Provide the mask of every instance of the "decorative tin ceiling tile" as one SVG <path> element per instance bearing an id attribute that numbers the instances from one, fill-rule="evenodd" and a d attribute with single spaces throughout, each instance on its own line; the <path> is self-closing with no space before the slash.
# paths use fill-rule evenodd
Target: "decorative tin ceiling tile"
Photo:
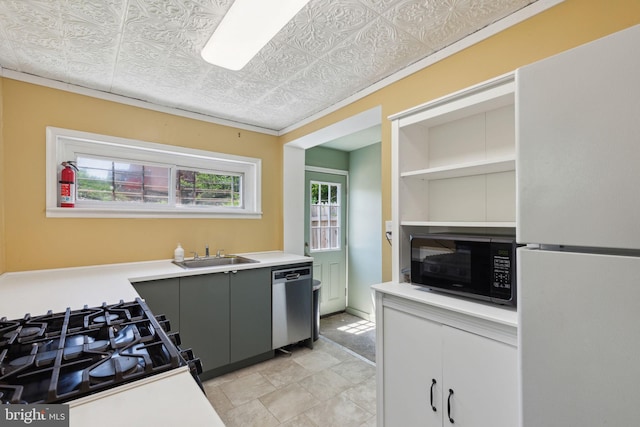
<path id="1" fill-rule="evenodd" d="M 369 7 L 373 10 L 380 14 L 381 14 L 385 11 L 390 7 L 398 3 L 398 0 L 361 0 L 361 2 Z"/>
<path id="2" fill-rule="evenodd" d="M 398 64 L 407 64 L 412 58 L 426 56 L 432 49 L 424 45 L 404 31 L 394 27 L 383 18 L 379 18 L 346 40 L 337 48 L 326 56 L 325 60 L 341 68 L 366 79 L 365 85 L 370 84 L 397 70 Z"/>
<path id="3" fill-rule="evenodd" d="M 505 0 L 485 1 L 463 0 L 437 0 L 418 2 L 411 0 L 403 0 L 388 10 L 384 15 L 387 19 L 425 43 L 435 47 L 446 46 L 523 7 L 531 2 L 527 0 Z"/>
<path id="4" fill-rule="evenodd" d="M 0 58 L 3 58 L 3 65 L 5 68 L 16 69 L 19 67 L 17 56 L 13 50 L 11 43 L 6 39 L 0 30 Z"/>
<path id="5" fill-rule="evenodd" d="M 317 101 L 319 106 L 327 107 L 335 103 L 333 99 L 342 99 L 352 94 L 353 92 L 354 83 L 364 80 L 362 78 L 345 70 L 319 59 L 300 73 L 290 79 L 287 83 L 287 87 L 294 92 L 307 94 L 309 98 Z"/>
<path id="6" fill-rule="evenodd" d="M 270 42 L 250 63 L 246 71 L 272 84 L 278 85 L 283 83 L 298 72 L 302 70 L 316 59 L 305 51 L 299 49 L 282 43 L 274 42 Z"/>
<path id="7" fill-rule="evenodd" d="M 311 0 L 242 71 L 230 71 L 207 63 L 200 57 L 200 51 L 233 3 L 232 0 L 0 0 L 0 67 L 203 114 L 276 130 L 289 126 L 330 106 L 440 49 L 526 6 L 530 0 Z"/>
<path id="8" fill-rule="evenodd" d="M 377 14 L 356 0 L 333 1 L 329 0 L 319 0 L 312 2 L 306 7 L 284 27 L 279 36 L 285 43 L 318 56 L 328 51 L 353 32 L 363 27 L 369 22 L 377 17 Z"/>

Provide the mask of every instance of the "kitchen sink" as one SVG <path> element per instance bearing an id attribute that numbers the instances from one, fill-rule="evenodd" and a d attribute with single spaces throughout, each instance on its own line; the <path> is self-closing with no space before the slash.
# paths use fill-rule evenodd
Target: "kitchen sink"
<path id="1" fill-rule="evenodd" d="M 234 265 L 252 263 L 256 263 L 260 261 L 235 255 L 227 255 L 219 257 L 214 257 L 190 259 L 179 262 L 173 261 L 173 263 L 185 269 L 198 268 Z"/>

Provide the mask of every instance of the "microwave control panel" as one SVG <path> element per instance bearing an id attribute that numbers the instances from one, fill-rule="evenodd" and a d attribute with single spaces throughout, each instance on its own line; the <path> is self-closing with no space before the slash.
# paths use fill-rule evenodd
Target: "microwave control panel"
<path id="1" fill-rule="evenodd" d="M 512 257 L 512 245 L 496 243 L 492 243 L 491 255 L 492 263 L 492 286 L 493 290 L 502 293 L 509 294 L 512 286 L 512 266 L 513 262 Z"/>

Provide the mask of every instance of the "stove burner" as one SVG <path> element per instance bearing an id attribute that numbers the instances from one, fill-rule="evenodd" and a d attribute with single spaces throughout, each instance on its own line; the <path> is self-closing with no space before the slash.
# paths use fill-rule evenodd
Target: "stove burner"
<path id="1" fill-rule="evenodd" d="M 110 322 L 119 318 L 119 316 L 115 314 L 109 314 L 107 315 L 103 315 L 95 317 L 93 320 L 94 323 L 105 323 L 108 321 Z"/>
<path id="2" fill-rule="evenodd" d="M 104 380 L 113 379 L 116 375 L 118 373 L 128 374 L 136 370 L 139 358 L 128 356 L 122 356 L 118 354 L 115 354 L 95 368 L 89 371 L 90 377 L 95 380 Z"/>
<path id="3" fill-rule="evenodd" d="M 136 327 L 133 325 L 128 325 L 122 329 L 118 331 L 115 327 L 114 330 L 117 334 L 114 339 L 114 342 L 119 345 L 126 345 L 134 341 L 136 337 Z"/>
<path id="4" fill-rule="evenodd" d="M 83 345 L 74 346 L 64 348 L 63 354 L 66 359 L 70 359 L 76 357 L 85 351 L 96 352 L 103 351 L 108 348 L 109 344 L 109 340 L 99 340 L 90 343 L 85 346 Z"/>
<path id="5" fill-rule="evenodd" d="M 9 363 L 9 365 L 14 367 L 19 366 L 27 365 L 31 364 L 34 359 L 34 355 L 27 355 L 11 360 Z"/>
<path id="6" fill-rule="evenodd" d="M 36 335 L 40 332 L 41 328 L 37 327 L 24 327 L 19 330 L 17 336 L 21 338 L 28 337 L 35 335 Z M 10 338 L 15 335 L 15 331 L 11 331 L 13 332 L 6 333 L 2 336 L 5 338 Z"/>
<path id="7" fill-rule="evenodd" d="M 0 404 L 33 403 L 62 403 L 186 365 L 199 385 L 197 376 L 202 370 L 198 360 L 184 354 L 178 346 L 180 341 L 172 341 L 157 319 L 141 299 L 135 301 L 74 310 L 69 309 L 58 313 L 49 312 L 38 316 L 27 315 L 21 319 L 9 320 L 0 317 Z"/>

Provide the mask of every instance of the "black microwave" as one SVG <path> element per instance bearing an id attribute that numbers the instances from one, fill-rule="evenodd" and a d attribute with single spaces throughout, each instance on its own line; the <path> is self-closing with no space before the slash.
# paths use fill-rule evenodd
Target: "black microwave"
<path id="1" fill-rule="evenodd" d="M 454 234 L 434 234 L 411 236 L 411 283 L 435 290 L 516 307 L 516 242 L 513 236 L 464 235 Z"/>

